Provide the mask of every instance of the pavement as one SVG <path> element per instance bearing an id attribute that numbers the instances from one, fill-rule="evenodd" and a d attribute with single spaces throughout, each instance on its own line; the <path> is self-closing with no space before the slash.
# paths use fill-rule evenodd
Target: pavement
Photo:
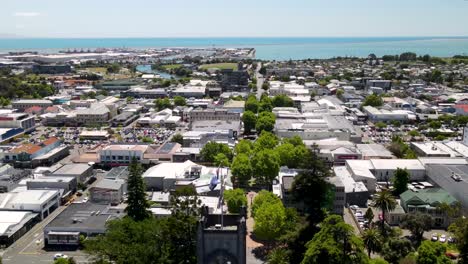
<path id="1" fill-rule="evenodd" d="M 259 62 L 257 66 L 256 72 L 255 73 L 257 81 L 257 99 L 260 100 L 261 96 L 265 91 L 262 89 L 263 81 L 264 83 L 264 78 L 259 72 L 262 66 L 261 62 Z"/>
<path id="2" fill-rule="evenodd" d="M 263 244 L 253 240 L 252 237 L 253 233 L 254 221 L 253 217 L 251 217 L 251 210 L 250 210 L 252 203 L 253 200 L 257 194 L 257 193 L 253 192 L 249 192 L 247 195 L 247 201 L 249 210 L 248 211 L 248 217 L 246 222 L 247 230 L 246 245 L 247 251 L 246 253 L 247 263 L 252 264 L 258 264 L 265 263 L 261 260 L 256 258 L 254 253 L 255 249 L 259 248 L 263 246 Z"/>

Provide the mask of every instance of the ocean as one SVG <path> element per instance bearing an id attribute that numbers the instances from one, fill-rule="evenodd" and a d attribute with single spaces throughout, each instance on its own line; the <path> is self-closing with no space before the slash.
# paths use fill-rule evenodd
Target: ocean
<path id="1" fill-rule="evenodd" d="M 379 56 L 389 54 L 399 54 L 407 51 L 414 52 L 420 55 L 428 54 L 432 56 L 447 57 L 460 54 L 468 55 L 468 37 L 301 37 L 293 38 L 289 37 L 253 38 L 229 38 L 224 38 L 9 38 L 0 39 L 0 52 L 28 50 L 43 52 L 55 52 L 66 49 L 121 48 L 164 48 L 187 47 L 193 48 L 214 47 L 251 47 L 256 49 L 256 58 L 270 60 L 282 60 L 316 58 L 322 59 L 340 56 L 350 56 L 365 57 L 371 53 Z"/>

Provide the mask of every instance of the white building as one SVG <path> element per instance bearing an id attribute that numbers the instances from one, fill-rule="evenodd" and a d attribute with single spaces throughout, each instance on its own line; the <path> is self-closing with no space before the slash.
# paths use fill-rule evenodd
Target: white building
<path id="1" fill-rule="evenodd" d="M 60 194 L 58 190 L 13 190 L 12 192 L 4 193 L 0 193 L 0 211 L 31 211 L 39 214 L 41 219 L 43 219 L 49 215 L 52 211 L 59 207 L 60 203 Z"/>
<path id="2" fill-rule="evenodd" d="M 147 150 L 149 146 L 144 144 L 138 145 L 140 144 L 117 144 L 115 145 L 110 145 L 105 147 L 100 150 L 99 155 L 99 162 L 107 164 L 117 164 L 128 165 L 132 160 L 134 156 L 138 161 L 142 161 L 144 159 L 144 155 Z"/>

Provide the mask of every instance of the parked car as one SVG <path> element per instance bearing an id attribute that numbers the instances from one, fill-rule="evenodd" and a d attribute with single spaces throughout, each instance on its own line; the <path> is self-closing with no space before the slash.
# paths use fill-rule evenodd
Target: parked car
<path id="1" fill-rule="evenodd" d="M 446 235 L 444 234 L 442 234 L 439 239 L 439 240 L 441 243 L 445 243 L 446 241 Z"/>
<path id="2" fill-rule="evenodd" d="M 54 255 L 54 260 L 61 259 L 59 258 L 68 259 L 68 256 L 61 253 L 58 253 Z"/>
<path id="3" fill-rule="evenodd" d="M 437 233 L 433 233 L 431 239 L 433 241 L 438 241 L 438 234 Z"/>

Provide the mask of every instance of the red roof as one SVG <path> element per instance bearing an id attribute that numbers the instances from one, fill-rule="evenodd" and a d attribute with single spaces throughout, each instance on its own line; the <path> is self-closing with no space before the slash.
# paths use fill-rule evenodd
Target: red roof
<path id="1" fill-rule="evenodd" d="M 455 105 L 454 107 L 458 109 L 460 109 L 464 111 L 464 112 L 468 112 L 468 105 Z"/>
<path id="2" fill-rule="evenodd" d="M 58 141 L 58 138 L 54 137 L 50 137 L 52 138 L 49 138 L 42 142 L 43 145 L 47 146 L 52 144 Z"/>

